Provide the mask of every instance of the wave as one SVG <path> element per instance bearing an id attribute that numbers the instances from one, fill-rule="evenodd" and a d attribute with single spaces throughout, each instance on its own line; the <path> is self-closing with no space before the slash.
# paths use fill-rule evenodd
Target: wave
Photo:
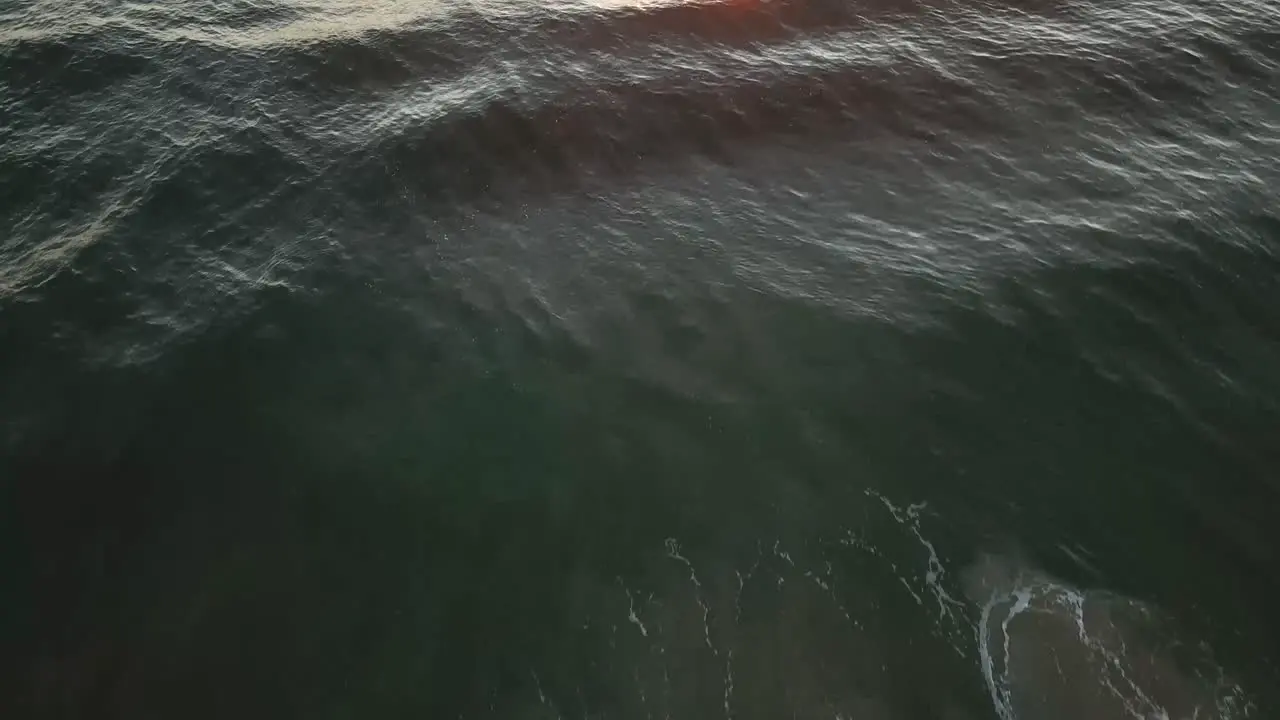
<path id="1" fill-rule="evenodd" d="M 983 608 L 976 631 L 982 671 L 994 706 L 1002 720 L 1093 718 L 1099 720 L 1125 720 L 1142 717 L 1226 719 L 1248 716 L 1248 705 L 1240 689 L 1222 676 L 1221 670 L 1204 670 L 1210 675 L 1198 675 L 1175 655 L 1176 646 L 1161 637 L 1156 611 L 1134 600 L 1105 591 L 1082 591 L 999 556 L 983 556 L 966 571 L 971 598 Z"/>
<path id="2" fill-rule="evenodd" d="M 475 203 L 516 207 L 526 199 L 567 190 L 643 184 L 644 178 L 699 163 L 734 169 L 781 149 L 849 159 L 845 170 L 865 172 L 869 182 L 893 182 L 857 164 L 879 149 L 900 151 L 899 163 L 941 178 L 956 172 L 953 160 L 981 145 L 1003 175 L 923 181 L 931 202 L 956 214 L 916 244 L 978 246 L 973 237 L 991 235 L 990 222 L 968 215 L 975 194 L 1033 243 L 1074 222 L 1068 242 L 1105 245 L 1088 227 L 1127 230 L 1222 195 L 1256 192 L 1272 171 L 1259 165 L 1269 126 L 1274 31 L 1230 12 L 1201 27 L 1188 10 L 1163 27 L 1147 16 L 1171 3 L 1145 4 L 1116 29 L 1099 21 L 1114 10 L 1105 4 L 1087 10 L 1051 3 L 1023 7 L 790 1 L 778 3 L 559 8 L 546 12 L 453 8 L 427 22 L 396 20 L 376 29 L 248 49 L 191 40 L 160 41 L 155 28 L 47 34 L 0 42 L 4 102 L 12 120 L 0 129 L 0 170 L 13 181 L 0 190 L 0 219 L 16 229 L 0 249 L 0 283 L 9 297 L 74 263 L 75 254 L 99 242 L 113 245 L 101 266 L 174 288 L 157 294 L 171 297 L 203 283 L 202 261 L 272 282 L 273 240 L 296 233 L 302 245 L 341 235 L 386 236 L 424 216 L 442 220 L 467 214 Z M 1035 196 L 1038 179 L 1061 178 L 1071 198 Z M 1030 178 L 1031 196 L 1006 203 L 1008 186 Z M 915 248 L 894 261 L 927 267 L 929 249 Z M 261 17 L 252 22 L 287 23 L 287 18 Z"/>

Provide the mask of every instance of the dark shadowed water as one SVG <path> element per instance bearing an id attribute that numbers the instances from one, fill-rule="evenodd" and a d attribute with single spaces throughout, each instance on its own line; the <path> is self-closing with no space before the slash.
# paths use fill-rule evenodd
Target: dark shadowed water
<path id="1" fill-rule="evenodd" d="M 116 719 L 345 718 L 1007 720 L 1221 720 L 1280 717 L 1280 8 L 1275 0 L 747 0 L 699 3 L 609 0 L 2 0 L 0 29 L 0 717 Z"/>

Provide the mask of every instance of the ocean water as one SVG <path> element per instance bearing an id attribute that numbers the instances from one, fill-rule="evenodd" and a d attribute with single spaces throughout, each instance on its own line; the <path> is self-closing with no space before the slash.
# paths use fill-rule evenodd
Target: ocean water
<path id="1" fill-rule="evenodd" d="M 1274 0 L 559 0 L 3 0 L 0 24 L 0 718 L 328 718 L 1015 720 L 1280 718 L 1280 79 L 1280 5 Z"/>

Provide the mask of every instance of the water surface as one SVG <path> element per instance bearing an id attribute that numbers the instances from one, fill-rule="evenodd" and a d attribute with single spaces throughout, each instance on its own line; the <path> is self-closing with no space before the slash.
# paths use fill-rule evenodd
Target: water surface
<path id="1" fill-rule="evenodd" d="M 1280 492 L 1280 4 L 1191 0 L 568 2 L 10 0 L 0 12 L 0 554 L 0 712 L 16 718 L 832 718 L 978 720 L 1273 717 L 1280 707 L 1276 505 Z"/>

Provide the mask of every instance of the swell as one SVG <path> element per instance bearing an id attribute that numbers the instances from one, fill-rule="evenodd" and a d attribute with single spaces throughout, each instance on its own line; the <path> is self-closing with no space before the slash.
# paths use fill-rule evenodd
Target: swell
<path id="1" fill-rule="evenodd" d="M 623 66 L 600 62 L 579 76 L 550 76 L 528 71 L 517 79 L 489 73 L 465 74 L 451 84 L 457 94 L 435 87 L 426 96 L 405 95 L 402 108 L 415 108 L 396 120 L 394 102 L 381 117 L 383 134 L 371 145 L 375 156 L 403 184 L 431 199 L 442 195 L 447 202 L 492 192 L 505 183 L 548 189 L 573 186 L 586 176 L 627 176 L 656 165 L 699 157 L 725 162 L 754 147 L 801 141 L 810 146 L 875 138 L 901 144 L 927 143 L 943 152 L 978 138 L 1008 139 L 1043 135 L 1045 123 L 1062 123 L 1065 113 L 1085 113 L 1090 123 L 1145 123 L 1144 130 L 1186 139 L 1188 124 L 1209 116 L 1227 88 L 1254 87 L 1269 94 L 1269 68 L 1236 51 L 1233 57 L 1248 69 L 1224 73 L 1222 63 L 1188 53 L 1182 45 L 1165 43 L 1160 49 L 1141 47 L 1080 55 L 1028 51 L 1001 66 L 976 54 L 958 56 L 952 65 L 940 67 L 928 57 L 880 57 L 855 51 L 839 62 L 779 54 L 703 55 L 696 71 L 678 69 L 663 55 Z M 1236 117 L 1215 121 L 1223 134 L 1267 122 L 1267 110 L 1252 99 Z M 447 95 L 456 99 L 431 113 L 433 98 Z M 1179 116 L 1170 117 L 1168 108 L 1179 107 Z"/>
<path id="2" fill-rule="evenodd" d="M 458 83 L 484 86 L 497 67 L 498 82 L 531 97 L 598 83 L 604 93 L 617 89 L 619 66 L 628 65 L 641 82 L 667 83 L 694 63 L 707 63 L 706 72 L 724 74 L 723 83 L 742 82 L 737 75 L 775 69 L 786 85 L 794 72 L 834 73 L 831 65 L 856 68 L 894 55 L 896 64 L 930 64 L 931 71 L 975 85 L 1026 93 L 1040 103 L 1064 91 L 1090 111 L 1117 104 L 1200 101 L 1209 84 L 1236 81 L 1264 85 L 1273 77 L 1280 59 L 1275 26 L 1236 23 L 1202 27 L 1183 21 L 1136 38 L 1132 32 L 1098 31 L 1098 18 L 1037 21 L 1023 13 L 1011 16 L 995 7 L 987 15 L 962 6 L 923 7 L 877 16 L 875 6 L 805 2 L 678 6 L 573 14 L 551 12 L 513 20 L 452 14 L 444 25 L 405 26 L 264 48 L 231 49 L 192 41 L 163 41 L 135 28 L 0 43 L 5 101 L 20 127 L 40 125 L 46 104 L 111 89 L 133 78 L 147 78 L 154 99 L 209 103 L 219 95 L 248 93 L 250 99 L 287 115 L 306 115 L 324 109 L 361 113 L 363 104 L 393 98 L 407 90 Z M 681 43 L 682 33 L 692 33 L 697 43 Z M 822 49 L 804 57 L 807 47 Z M 836 74 L 833 84 L 850 79 Z M 1063 38 L 1079 35 L 1081 44 Z"/>
<path id="3" fill-rule="evenodd" d="M 155 71 L 147 48 L 106 35 L 89 35 L 63 38 L 0 43 L 0 62 L 6 70 L 0 77 L 0 100 L 7 105 L 21 103 L 39 109 L 52 100 L 104 90 L 126 78 Z"/>
<path id="4" fill-rule="evenodd" d="M 573 185 L 588 175 L 627 176 L 648 165 L 704 157 L 730 163 L 738 147 L 802 139 L 810 143 L 843 137 L 870 136 L 884 130 L 901 135 L 927 135 L 947 121 L 957 133 L 972 128 L 995 129 L 1000 119 L 975 98 L 978 93 L 966 85 L 921 73 L 908 76 L 902 68 L 859 67 L 786 74 L 765 79 L 736 78 L 691 85 L 626 83 L 588 87 L 525 103 L 517 96 L 498 97 L 420 128 L 409 128 L 374 145 L 375 156 L 390 168 L 396 179 L 433 198 L 442 196 L 447 201 L 497 190 L 509 180 L 553 190 Z M 909 115 L 902 110 L 911 104 L 911 93 L 931 92 L 954 103 L 926 106 Z"/>
<path id="5" fill-rule="evenodd" d="M 154 3 L 88 9 L 68 3 L 9 13 L 7 30 L 0 32 L 0 42 L 55 39 L 91 34 L 100 29 L 133 30 L 163 41 L 188 41 L 221 47 L 266 48 L 335 40 L 404 29 L 432 31 L 442 41 L 489 48 L 494 41 L 507 45 L 580 44 L 600 48 L 675 37 L 720 44 L 788 39 L 830 28 L 865 23 L 873 19 L 918 15 L 928 11 L 961 8 L 965 5 L 947 0 L 878 0 L 868 3 L 851 3 L 840 0 L 709 0 L 650 2 L 579 2 L 543 3 L 515 2 L 406 4 L 363 0 L 349 3 L 334 2 L 328 13 L 308 13 L 285 4 L 249 2 Z M 996 5 L 1025 12 L 1054 11 L 1063 4 L 1057 0 L 1014 0 Z"/>
<path id="6" fill-rule="evenodd" d="M 176 353 L 176 377 L 141 369 L 95 375 L 85 396 L 76 387 L 52 389 L 45 402 L 65 415 L 51 426 L 85 438 L 67 418 L 116 428 L 125 447 L 77 447 L 52 436 L 40 455 L 4 465 L 23 479 L 21 502 L 31 525 L 18 530 L 42 542 L 40 558 L 58 569 L 31 586 L 58 601 L 30 608 L 37 632 L 6 651 L 23 654 L 43 638 L 69 704 L 93 704 L 99 693 L 117 692 L 122 717 L 136 707 L 178 707 L 183 699 L 160 695 L 166 668 L 154 654 L 134 660 L 132 693 L 115 661 L 148 648 L 148 639 L 123 635 L 94 655 L 65 623 L 68 617 L 109 615 L 115 609 L 87 607 L 107 580 L 94 571 L 105 563 L 114 577 L 133 577 L 186 515 L 208 511 L 231 532 L 270 532 L 273 511 L 303 505 L 320 516 L 305 530 L 319 539 L 332 532 L 332 515 L 308 503 L 350 503 L 342 487 L 359 486 L 362 498 L 372 497 L 358 479 L 377 473 L 379 502 L 405 508 L 406 527 L 444 519 L 458 453 L 494 454 L 467 436 L 516 441 L 516 433 L 544 427 L 542 375 L 597 373 L 600 348 L 577 348 L 582 365 L 555 359 L 554 345 L 573 342 L 559 333 L 540 334 L 506 311 L 463 307 L 457 288 L 434 285 L 422 293 L 444 333 L 425 328 L 344 269 L 316 295 L 272 293 L 247 323 L 209 334 Z M 1133 384 L 1114 385 L 1081 362 L 1072 331 L 1090 325 L 1114 332 L 1101 343 L 1122 350 L 1125 336 L 1149 329 L 1136 316 L 1179 331 L 1184 348 L 1211 346 L 1224 322 L 1203 306 L 1241 305 L 1249 327 L 1274 333 L 1279 254 L 1239 248 L 1224 253 L 1215 228 L 1172 224 L 1163 229 L 1186 238 L 1185 247 L 1122 268 L 1078 266 L 1036 271 L 1002 280 L 991 294 L 1014 305 L 1021 319 L 1005 325 L 989 309 L 956 302 L 941 310 L 940 329 L 911 331 L 894 322 L 841 318 L 781 296 L 741 293 L 761 333 L 780 342 L 784 357 L 808 361 L 779 369 L 811 371 L 795 401 L 821 428 L 862 443 L 875 426 L 900 435 L 897 414 L 960 419 L 970 430 L 929 449 L 940 470 L 926 482 L 953 479 L 972 495 L 987 493 L 1026 508 L 1013 523 L 1080 513 L 1123 527 L 1144 508 L 1160 512 L 1175 510 L 1205 532 L 1172 539 L 1274 588 L 1278 579 L 1263 544 L 1239 545 L 1275 535 L 1266 514 L 1276 499 L 1261 493 L 1270 469 L 1254 468 L 1261 483 L 1239 483 L 1217 508 L 1153 493 L 1151 483 L 1177 488 L 1206 471 L 1227 479 L 1244 468 L 1220 450 L 1202 452 L 1203 466 L 1143 465 L 1104 438 L 1132 423 L 1148 423 L 1155 441 L 1198 448 L 1204 435 L 1185 424 L 1169 421 L 1169 405 Z M 945 377 L 1004 407 L 1050 407 L 1001 434 L 961 399 L 926 384 Z M 1211 598 L 1215 610 L 1243 605 L 1249 614 L 1209 613 L 1215 618 L 1248 617 L 1250 627 L 1275 628 L 1264 594 L 1228 598 L 1200 585 L 1167 589 L 1167 597 Z M 891 373 L 892 352 L 857 373 L 846 372 L 851 357 L 840 337 L 868 347 L 901 347 L 909 358 L 924 358 L 920 373 Z M 358 431 L 311 447 L 279 417 L 309 417 L 318 407 L 325 424 Z M 1043 455 L 1023 451 L 1035 442 L 1051 443 L 1073 483 L 1058 489 L 1040 487 Z M 325 664 L 318 654 L 293 654 L 291 636 L 268 632 L 262 640 L 307 678 Z M 477 410 L 491 393 L 531 397 L 508 426 Z M 1250 417 L 1240 444 L 1265 451 L 1279 407 Z M 1070 440 L 1059 440 L 1064 419 L 1111 451 L 1105 458 L 1077 455 Z M 510 333 L 529 345 L 521 350 L 551 361 L 544 370 L 524 370 L 499 350 Z M 445 387 L 448 366 L 471 351 L 486 371 Z M 894 439 L 875 451 L 878 459 L 898 448 L 920 456 L 919 442 L 933 440 L 927 423 L 918 436 Z M 1202 410 L 1214 411 L 1213 399 L 1189 394 L 1213 383 L 1208 367 L 1179 385 Z M 237 664 L 219 671 L 233 690 L 252 682 L 258 668 Z M 364 361 L 316 367 L 337 343 L 362 354 Z M 1241 227 L 1275 240 L 1276 218 L 1240 216 Z M 500 515 L 506 503 L 461 492 L 469 510 Z M 177 679 L 185 691 L 205 678 L 182 653 Z M 1070 374 L 1083 374 L 1088 392 L 1065 398 L 1055 384 Z M 862 413 L 862 432 L 834 432 L 837 413 Z M 1260 633 L 1236 641 L 1247 652 L 1274 653 Z M 207 440 L 225 436 L 264 445 L 219 449 Z M 1212 524 L 1221 511 L 1248 530 L 1227 533 Z M 29 694 L 32 667 L 5 679 Z M 1172 303 L 1192 285 L 1207 288 L 1204 297 Z M 246 517 L 242 508 L 272 501 L 271 511 Z M 470 700 L 473 689 L 460 688 L 439 702 Z M 140 498 L 127 515 L 110 511 L 125 498 Z M 1089 405 L 1102 391 L 1115 402 L 1103 411 Z M 71 686 L 77 669 L 89 674 L 88 690 Z M 300 466 L 319 482 L 294 485 Z M 439 479 L 425 492 L 414 471 Z M 1098 508 L 1092 500 L 1104 491 L 1115 501 Z M 458 441 L 456 447 L 435 439 L 438 432 Z M 471 635 L 448 647 L 475 646 Z M 101 401 L 76 410 L 86 396 Z M 318 381 L 329 390 L 312 397 Z M 1253 385 L 1258 397 L 1277 397 Z"/>
<path id="7" fill-rule="evenodd" d="M 745 9 L 727 4 L 534 17 L 526 29 L 512 20 L 475 20 L 477 38 L 464 36 L 467 23 L 391 30 L 252 51 L 235 51 L 204 43 L 164 43 L 135 34 L 107 41 L 105 33 L 3 44 L 14 122 L 0 132 L 6 147 L 4 219 L 18 230 L 3 245 L 5 293 L 13 294 L 62 267 L 85 245 L 111 245 L 75 266 L 131 278 L 129 295 L 174 298 L 196 286 L 225 290 L 224 278 L 209 280 L 200 263 L 224 264 L 270 283 L 277 250 L 270 241 L 295 233 L 316 248 L 320 237 L 402 227 L 417 212 L 441 218 L 464 212 L 468 203 L 570 190 L 602 181 L 612 185 L 695 160 L 734 165 L 760 148 L 838 149 L 849 142 L 898 148 L 910 156 L 950 157 L 974 142 L 1042 146 L 1072 136 L 1124 122 L 1139 131 L 1131 139 L 1202 143 L 1205 121 L 1224 140 L 1253 131 L 1265 137 L 1275 74 L 1274 29 L 1264 25 L 1218 37 L 1182 23 L 1144 42 L 1066 40 L 1042 27 L 1047 43 L 1015 42 L 996 33 L 1008 20 L 957 9 L 955 18 L 934 17 L 919 8 L 878 22 L 844 4 L 787 3 Z M 534 32 L 574 35 L 536 62 L 512 62 L 531 53 Z M 1243 95 L 1231 117 L 1215 117 L 1215 103 Z M 807 33 L 803 40 L 768 43 L 779 29 Z M 1255 157 L 1205 157 L 1205 162 L 1250 165 Z M 672 43 L 682 35 L 705 41 L 696 51 Z M 606 50 L 634 37 L 645 40 L 626 50 Z M 755 19 L 725 24 L 728 12 Z M 514 50 L 497 47 L 510 34 Z M 1097 194 L 1081 180 L 1080 195 Z"/>
<path id="8" fill-rule="evenodd" d="M 1053 0 L 975 5 L 950 1 L 888 0 L 872 3 L 850 3 L 839 0 L 787 0 L 775 2 L 672 3 L 645 7 L 550 9 L 513 5 L 513 12 L 487 14 L 472 7 L 446 6 L 439 17 L 399 18 L 402 23 L 306 38 L 283 36 L 275 43 L 240 46 L 231 41 L 252 33 L 231 21 L 211 38 L 187 38 L 158 30 L 156 22 L 105 23 L 81 31 L 0 38 L 0 56 L 9 68 L 2 80 L 19 89 L 53 85 L 70 92 L 109 85 L 115 80 L 154 68 L 152 62 L 192 56 L 230 80 L 267 68 L 291 86 L 310 92 L 388 88 L 415 81 L 429 81 L 487 59 L 540 63 L 549 53 L 571 59 L 602 53 L 627 58 L 655 47 L 697 52 L 709 47 L 749 49 L 806 42 L 855 30 L 905 30 L 914 40 L 932 45 L 934 34 L 944 34 L 948 42 L 963 41 L 967 35 L 990 38 L 990 49 L 998 53 L 1002 40 L 1036 36 L 1039 29 L 1055 32 L 1048 39 L 1061 41 L 1061 32 L 1089 34 L 1111 20 L 1102 6 L 1080 6 Z M 1170 32 L 1203 33 L 1220 42 L 1210 51 L 1230 54 L 1236 46 L 1276 59 L 1275 28 L 1258 24 L 1258 16 L 1216 18 L 1211 25 L 1200 26 L 1174 13 L 1174 23 L 1138 29 L 1150 37 Z M 1147 12 L 1183 8 L 1182 3 L 1146 3 Z M 1119 32 L 1124 40 L 1141 40 L 1128 30 Z M 208 26 L 184 7 L 194 25 Z"/>

